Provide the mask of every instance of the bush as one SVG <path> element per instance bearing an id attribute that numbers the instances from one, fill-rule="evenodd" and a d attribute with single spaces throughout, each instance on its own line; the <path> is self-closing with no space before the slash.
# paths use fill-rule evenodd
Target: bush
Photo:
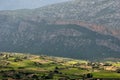
<path id="1" fill-rule="evenodd" d="M 118 73 L 120 73 L 120 68 L 115 71 Z"/>
<path id="2" fill-rule="evenodd" d="M 89 74 L 85 74 L 84 73 L 83 78 L 92 78 L 93 76 L 93 74 L 91 73 L 87 73 Z"/>

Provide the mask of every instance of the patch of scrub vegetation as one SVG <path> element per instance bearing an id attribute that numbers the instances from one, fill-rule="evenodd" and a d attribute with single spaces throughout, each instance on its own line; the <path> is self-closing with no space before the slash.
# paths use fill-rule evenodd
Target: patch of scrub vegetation
<path id="1" fill-rule="evenodd" d="M 99 78 L 120 78 L 120 62 L 113 62 L 108 61 L 102 62 L 93 62 L 82 60 L 78 60 L 67 58 L 57 57 L 41 55 L 40 56 L 36 55 L 25 54 L 19 53 L 11 53 L 1 52 L 0 55 L 0 79 L 29 79 L 42 80 L 40 79 L 49 80 L 63 80 L 80 79 Z"/>

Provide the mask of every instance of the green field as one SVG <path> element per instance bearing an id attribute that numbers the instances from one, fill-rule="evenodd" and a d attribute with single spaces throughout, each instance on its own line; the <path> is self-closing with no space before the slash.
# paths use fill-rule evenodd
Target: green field
<path id="1" fill-rule="evenodd" d="M 16 53 L 2 53 L 1 51 L 0 56 L 1 54 L 0 59 L 0 79 L 32 79 L 39 80 L 43 79 L 48 80 L 46 79 L 53 80 L 65 79 L 69 80 L 72 79 L 95 78 L 120 78 L 120 73 L 116 71 L 119 69 L 120 69 L 120 62 L 111 62 L 111 65 L 100 65 L 101 64 L 97 62 L 91 63 L 89 61 L 81 60 L 77 60 L 68 58 L 56 57 L 48 56 L 40 55 L 42 56 L 26 54 Z M 113 67 L 113 66 L 115 67 L 110 70 L 103 69 L 105 68 L 103 67 L 109 68 Z M 107 63 L 102 63 L 105 64 Z M 91 75 L 93 76 L 88 76 Z M 110 64 L 110 62 L 108 63 Z M 115 69 L 117 70 L 114 70 Z"/>

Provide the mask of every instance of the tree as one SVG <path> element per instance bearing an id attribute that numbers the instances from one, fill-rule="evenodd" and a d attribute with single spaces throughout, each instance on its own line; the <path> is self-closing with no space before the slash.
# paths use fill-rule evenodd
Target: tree
<path id="1" fill-rule="evenodd" d="M 58 74 L 59 73 L 58 69 L 60 68 L 56 67 L 55 66 L 54 73 Z"/>
<path id="2" fill-rule="evenodd" d="M 118 73 L 120 73 L 120 68 L 115 71 Z"/>
<path id="3" fill-rule="evenodd" d="M 54 74 L 55 73 L 51 72 L 48 74 L 49 75 L 45 77 L 48 79 L 53 79 Z"/>
<path id="4" fill-rule="evenodd" d="M 83 77 L 83 79 L 90 78 L 94 77 L 93 76 L 93 74 L 91 73 L 87 73 L 89 74 L 84 74 Z"/>

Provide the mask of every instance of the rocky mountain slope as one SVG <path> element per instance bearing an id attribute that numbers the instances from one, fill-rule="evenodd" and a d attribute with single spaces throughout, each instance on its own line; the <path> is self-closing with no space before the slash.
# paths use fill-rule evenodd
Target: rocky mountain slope
<path id="1" fill-rule="evenodd" d="M 99 1 L 93 0 L 76 0 L 68 2 L 62 3 L 61 3 L 48 6 L 35 9 L 31 10 L 25 10 L 5 11 L 0 11 L 0 42 L 1 46 L 0 47 L 0 51 L 24 52 L 37 53 L 43 53 L 48 55 L 61 56 L 65 56 L 74 58 L 91 59 L 105 58 L 112 57 L 119 58 L 120 50 L 120 41 L 119 36 L 120 32 L 119 21 L 120 21 L 119 16 L 120 16 L 119 11 L 119 0 L 97 0 Z"/>

